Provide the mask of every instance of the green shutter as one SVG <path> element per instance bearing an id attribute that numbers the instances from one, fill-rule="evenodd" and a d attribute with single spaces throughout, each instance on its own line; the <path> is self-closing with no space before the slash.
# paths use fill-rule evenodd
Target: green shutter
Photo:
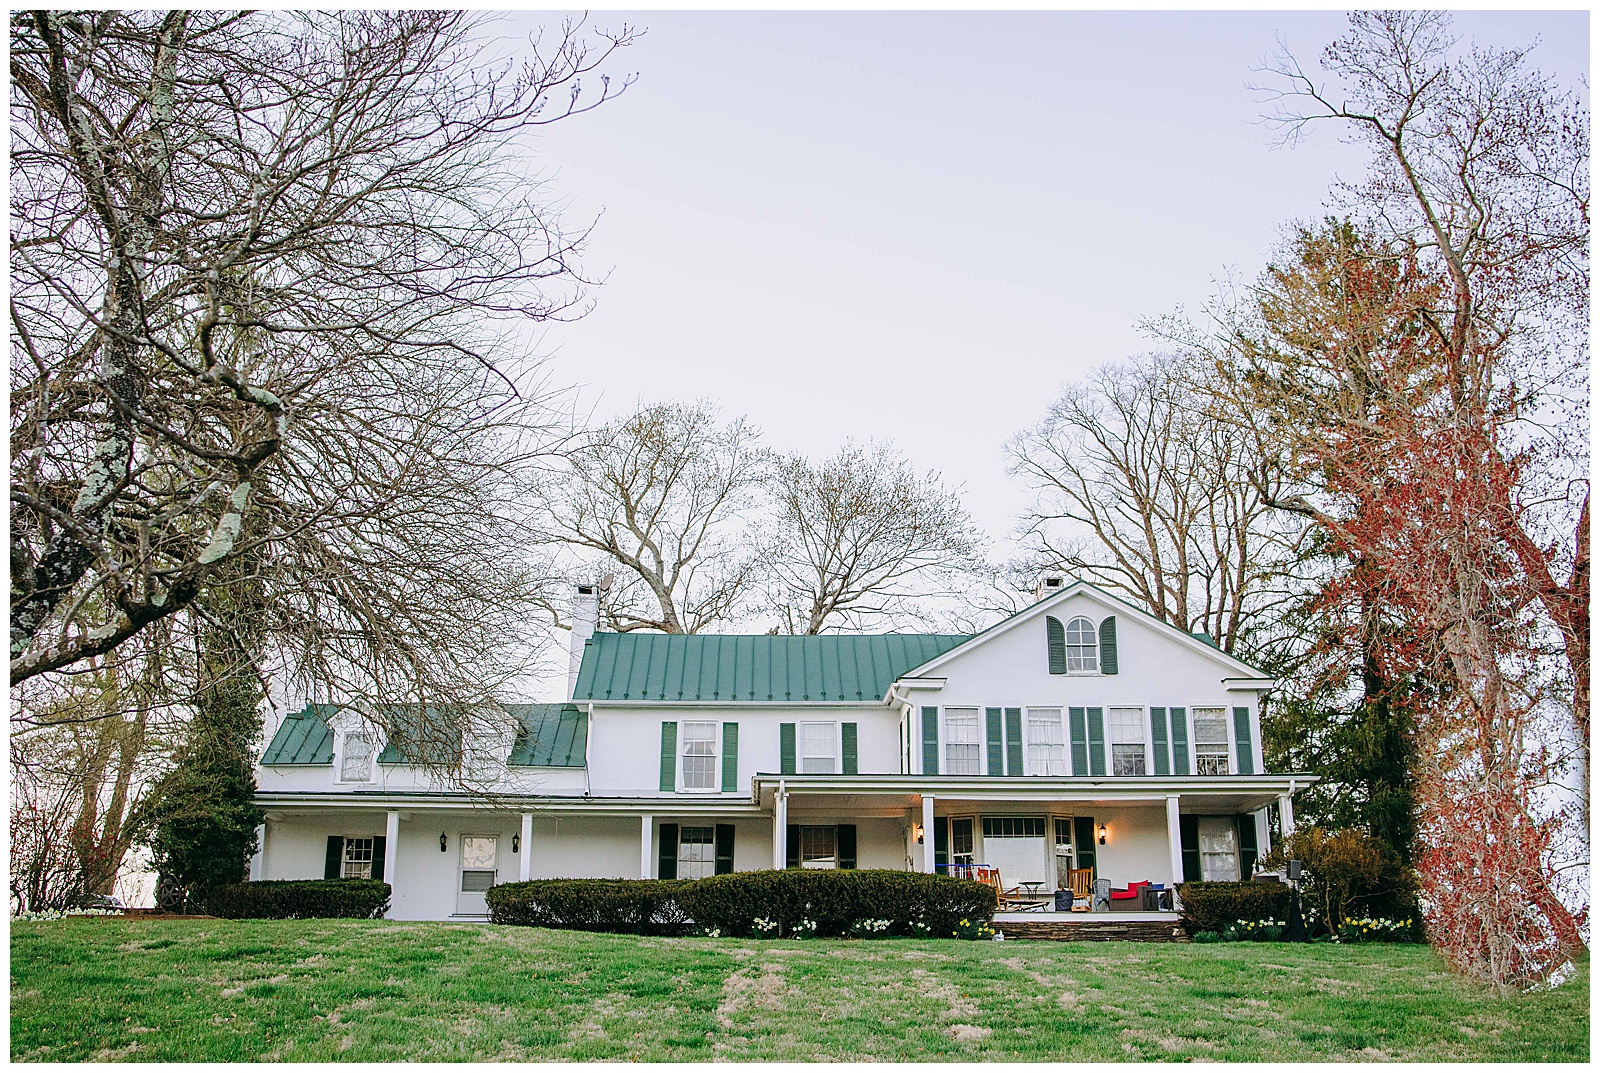
<path id="1" fill-rule="evenodd" d="M 679 844 L 679 826 L 674 823 L 660 823 L 659 828 L 658 865 L 658 878 L 667 880 L 676 879 Z"/>
<path id="2" fill-rule="evenodd" d="M 1170 753 L 1168 741 L 1167 710 L 1163 707 L 1150 707 L 1150 721 L 1154 754 L 1153 774 L 1160 776 L 1170 775 Z"/>
<path id="3" fill-rule="evenodd" d="M 1004 771 L 1003 762 L 1004 750 L 1002 732 L 1002 708 L 987 708 L 985 712 L 987 753 L 987 775 L 1001 775 Z"/>
<path id="4" fill-rule="evenodd" d="M 790 869 L 798 869 L 801 863 L 800 830 L 799 825 L 789 824 L 786 828 L 786 859 L 785 868 Z"/>
<path id="5" fill-rule="evenodd" d="M 1066 660 L 1064 630 L 1062 623 L 1054 616 L 1046 616 L 1048 649 L 1049 673 L 1057 675 L 1066 675 Z"/>
<path id="6" fill-rule="evenodd" d="M 842 869 L 855 869 L 857 865 L 857 833 L 856 826 L 852 824 L 841 824 L 836 827 L 836 838 L 837 868 Z"/>
<path id="7" fill-rule="evenodd" d="M 1074 845 L 1076 852 L 1077 869 L 1094 869 L 1096 865 L 1096 847 L 1094 822 L 1092 816 L 1076 816 L 1074 820 Z"/>
<path id="8" fill-rule="evenodd" d="M 343 850 L 343 836 L 328 836 L 326 850 L 324 879 L 341 879 Z"/>
<path id="9" fill-rule="evenodd" d="M 949 822 L 948 817 L 936 817 L 934 821 L 935 865 L 935 870 L 944 869 L 947 873 L 949 861 Z"/>
<path id="10" fill-rule="evenodd" d="M 738 760 L 739 726 L 738 722 L 723 722 L 722 757 L 722 792 L 736 792 L 738 788 Z"/>
<path id="11" fill-rule="evenodd" d="M 676 791 L 676 757 L 677 725 L 676 721 L 662 721 L 661 726 L 660 776 L 659 789 L 665 792 Z"/>
<path id="12" fill-rule="evenodd" d="M 716 824 L 714 834 L 714 874 L 720 875 L 733 873 L 735 829 L 733 824 Z"/>
<path id="13" fill-rule="evenodd" d="M 1250 711 L 1248 707 L 1234 707 L 1233 711 L 1238 758 L 1238 773 L 1242 775 L 1254 775 L 1254 752 L 1251 731 Z"/>
<path id="14" fill-rule="evenodd" d="M 1104 720 L 1103 709 L 1098 707 L 1090 707 L 1086 709 L 1088 726 L 1088 746 L 1090 766 L 1090 773 L 1094 776 L 1102 776 L 1106 775 L 1104 732 Z"/>
<path id="15" fill-rule="evenodd" d="M 1188 748 L 1186 708 L 1174 707 L 1169 710 L 1170 719 L 1173 759 L 1173 775 L 1186 775 L 1191 774 Z"/>
<path id="16" fill-rule="evenodd" d="M 922 716 L 922 740 L 923 774 L 937 774 L 939 770 L 938 729 L 938 710 L 936 706 L 925 706 L 921 708 Z"/>
<path id="17" fill-rule="evenodd" d="M 786 775 L 796 774 L 797 770 L 796 757 L 796 723 L 780 723 L 780 773 Z"/>
<path id="18" fill-rule="evenodd" d="M 846 722 L 841 724 L 842 762 L 843 775 L 858 775 L 858 724 L 854 722 Z"/>
<path id="19" fill-rule="evenodd" d="M 1179 819 L 1183 882 L 1199 882 L 1202 876 L 1198 832 L 1198 817 L 1193 815 L 1181 815 Z"/>
<path id="20" fill-rule="evenodd" d="M 1257 829 L 1254 815 L 1247 813 L 1236 816 L 1237 821 L 1241 879 L 1247 881 L 1251 878 L 1258 855 Z"/>
<path id="21" fill-rule="evenodd" d="M 386 836 L 375 836 L 373 840 L 373 849 L 371 871 L 371 878 L 375 880 L 382 880 L 384 876 L 384 870 L 386 863 Z"/>
<path id="22" fill-rule="evenodd" d="M 1089 774 L 1086 737 L 1085 708 L 1072 706 L 1069 710 L 1069 724 L 1073 775 L 1081 776 Z"/>
<path id="23" fill-rule="evenodd" d="M 1099 631 L 1100 663 L 1101 673 L 1105 675 L 1118 675 L 1118 664 L 1116 620 L 1113 615 L 1100 622 Z"/>
<path id="24" fill-rule="evenodd" d="M 1007 774 L 1017 776 L 1024 775 L 1021 708 L 1005 708 L 1005 715 L 1007 744 Z"/>

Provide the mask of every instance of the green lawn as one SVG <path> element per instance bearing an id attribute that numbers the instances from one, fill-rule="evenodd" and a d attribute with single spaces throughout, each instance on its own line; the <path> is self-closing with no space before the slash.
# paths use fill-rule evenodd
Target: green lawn
<path id="1" fill-rule="evenodd" d="M 754 941 L 719 939 L 654 939 L 467 924 L 329 921 L 152 921 L 81 918 L 11 925 L 11 1047 L 14 1060 L 675 1060 L 1182 1060 L 1588 1060 L 1589 966 L 1560 988 L 1515 1000 L 1496 1000 L 1453 978 L 1427 947 L 919 941 Z"/>

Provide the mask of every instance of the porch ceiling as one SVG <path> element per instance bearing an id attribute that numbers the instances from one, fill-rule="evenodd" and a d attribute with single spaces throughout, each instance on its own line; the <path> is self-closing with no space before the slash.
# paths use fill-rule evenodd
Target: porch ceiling
<path id="1" fill-rule="evenodd" d="M 1077 778 L 1073 777 L 863 776 L 782 776 L 762 774 L 755 777 L 756 799 L 763 811 L 772 807 L 780 785 L 787 794 L 790 812 L 813 810 L 889 813 L 920 808 L 925 795 L 934 798 L 936 815 L 985 805 L 1009 812 L 1056 803 L 1164 807 L 1169 796 L 1177 796 L 1180 813 L 1227 814 L 1255 811 L 1318 780 L 1312 775 Z"/>

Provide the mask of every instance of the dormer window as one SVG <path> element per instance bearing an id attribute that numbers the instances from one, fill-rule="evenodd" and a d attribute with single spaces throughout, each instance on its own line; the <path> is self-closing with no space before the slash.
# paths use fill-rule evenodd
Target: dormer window
<path id="1" fill-rule="evenodd" d="M 364 732 L 353 732 L 345 734 L 341 768 L 341 780 L 348 782 L 363 782 L 370 781 L 371 777 L 374 743 L 372 738 Z"/>

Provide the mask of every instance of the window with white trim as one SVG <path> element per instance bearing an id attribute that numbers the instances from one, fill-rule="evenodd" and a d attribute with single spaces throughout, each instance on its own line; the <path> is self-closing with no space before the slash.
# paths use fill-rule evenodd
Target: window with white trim
<path id="1" fill-rule="evenodd" d="M 1197 818 L 1197 829 L 1201 861 L 1201 879 L 1207 882 L 1238 882 L 1241 878 L 1236 829 L 1233 817 L 1202 816 Z"/>
<path id="2" fill-rule="evenodd" d="M 974 864 L 974 826 L 972 817 L 962 817 L 950 819 L 950 849 L 952 862 L 959 864 Z"/>
<path id="3" fill-rule="evenodd" d="M 371 779 L 374 744 L 372 737 L 365 732 L 353 732 L 345 734 L 340 777 L 342 781 L 367 781 Z"/>
<path id="4" fill-rule="evenodd" d="M 945 773 L 959 775 L 982 775 L 982 766 L 979 723 L 979 708 L 945 708 L 944 712 L 945 726 Z"/>
<path id="5" fill-rule="evenodd" d="M 696 879 L 709 877 L 714 874 L 715 865 L 714 852 L 714 827 L 709 826 L 701 827 L 681 826 L 679 830 L 679 843 L 677 876 L 681 879 Z"/>
<path id="6" fill-rule="evenodd" d="M 1064 631 L 1066 666 L 1068 672 L 1098 671 L 1099 667 L 1097 650 L 1098 636 L 1096 628 L 1092 621 L 1085 617 L 1076 617 L 1066 623 Z"/>
<path id="7" fill-rule="evenodd" d="M 1027 731 L 1027 773 L 1031 775 L 1068 775 L 1061 708 L 1029 708 Z"/>
<path id="8" fill-rule="evenodd" d="M 1144 708 L 1114 707 L 1109 710 L 1109 725 L 1111 748 L 1112 774 L 1140 776 L 1147 774 L 1147 756 L 1145 740 Z"/>
<path id="9" fill-rule="evenodd" d="M 682 788 L 688 790 L 710 790 L 716 788 L 716 723 L 708 722 L 683 722 L 682 757 Z"/>
<path id="10" fill-rule="evenodd" d="M 1229 775 L 1229 739 L 1225 708 L 1193 708 L 1195 771 L 1197 775 Z"/>
<path id="11" fill-rule="evenodd" d="M 801 772 L 805 774 L 833 774 L 838 771 L 837 754 L 837 724 L 832 722 L 809 722 L 801 724 Z"/>
<path id="12" fill-rule="evenodd" d="M 801 826 L 800 831 L 800 863 L 802 868 L 825 869 L 837 868 L 836 847 L 836 828 L 832 826 Z"/>
<path id="13" fill-rule="evenodd" d="M 347 879 L 373 879 L 372 873 L 374 840 L 370 838 L 345 838 L 341 872 L 341 877 Z"/>

